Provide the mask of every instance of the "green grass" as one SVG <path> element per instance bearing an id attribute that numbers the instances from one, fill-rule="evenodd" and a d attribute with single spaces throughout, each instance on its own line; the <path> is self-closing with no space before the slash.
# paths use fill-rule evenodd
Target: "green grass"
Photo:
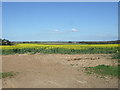
<path id="1" fill-rule="evenodd" d="M 112 58 L 113 59 L 117 59 L 119 64 L 120 62 L 120 51 L 119 51 L 115 53 L 111 56 Z"/>
<path id="2" fill-rule="evenodd" d="M 103 65 L 99 65 L 95 67 L 84 67 L 86 71 L 87 74 L 92 74 L 94 73 L 104 76 L 108 75 L 107 76 L 119 77 L 120 79 L 120 68 L 119 70 L 120 66 L 120 65 L 116 66 Z"/>
<path id="3" fill-rule="evenodd" d="M 32 54 L 38 53 L 49 54 L 113 54 L 117 52 L 117 47 L 112 47 L 106 48 L 102 47 L 104 48 L 100 47 L 92 47 L 84 49 L 72 49 L 60 48 L 56 48 L 46 49 L 45 47 L 43 48 L 38 49 L 34 48 L 30 48 L 18 49 L 12 49 L 4 50 L 6 49 L 0 50 L 2 53 L 2 55 L 17 54 L 31 53 Z"/>
<path id="4" fill-rule="evenodd" d="M 112 55 L 112 59 L 120 59 L 120 51 L 118 52 L 117 52 Z"/>
<path id="5" fill-rule="evenodd" d="M 14 76 L 15 75 L 17 74 L 13 72 L 3 72 L 5 73 L 0 73 L 0 79 L 3 78 L 10 77 L 10 78 Z"/>

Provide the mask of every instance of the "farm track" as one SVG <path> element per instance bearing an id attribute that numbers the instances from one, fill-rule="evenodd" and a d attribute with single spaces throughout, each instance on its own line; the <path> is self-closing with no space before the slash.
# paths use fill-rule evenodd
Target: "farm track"
<path id="1" fill-rule="evenodd" d="M 14 77 L 10 78 L 4 78 L 2 84 L 4 89 L 5 88 L 117 88 L 118 86 L 118 79 L 116 78 L 109 77 L 101 78 L 96 76 L 95 74 L 91 75 L 87 74 L 84 72 L 84 68 L 80 68 L 83 67 L 90 67 L 99 65 L 103 64 L 108 65 L 117 65 L 117 62 L 111 59 L 109 54 L 78 54 L 74 55 L 62 54 L 37 54 L 33 55 L 21 54 L 15 55 L 3 55 L 2 58 L 2 71 L 5 72 L 18 72 Z"/>

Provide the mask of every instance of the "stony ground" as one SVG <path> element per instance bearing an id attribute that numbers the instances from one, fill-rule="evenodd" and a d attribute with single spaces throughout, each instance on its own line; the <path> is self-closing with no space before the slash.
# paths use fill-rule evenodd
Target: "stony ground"
<path id="1" fill-rule="evenodd" d="M 118 86 L 118 79 L 116 78 L 110 77 L 106 77 L 102 78 L 95 74 L 90 75 L 85 73 L 85 69 L 80 67 L 88 67 L 95 66 L 103 64 L 108 65 L 115 65 L 117 64 L 116 61 L 111 59 L 110 56 L 111 55 L 103 54 L 82 54 L 72 55 L 62 54 L 64 55 L 58 54 L 39 54 L 31 55 L 25 54 L 21 54 L 19 55 L 3 55 L 2 58 L 2 68 L 3 72 L 17 72 L 17 73 L 14 77 L 10 78 L 5 78 L 2 80 L 2 84 L 3 88 L 117 88 Z"/>

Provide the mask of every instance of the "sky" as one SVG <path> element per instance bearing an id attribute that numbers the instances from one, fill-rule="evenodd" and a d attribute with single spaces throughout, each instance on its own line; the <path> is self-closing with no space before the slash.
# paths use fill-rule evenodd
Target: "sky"
<path id="1" fill-rule="evenodd" d="M 118 38 L 118 3 L 116 2 L 3 2 L 2 5 L 2 38 L 4 38 L 13 41 L 98 41 L 117 40 Z"/>

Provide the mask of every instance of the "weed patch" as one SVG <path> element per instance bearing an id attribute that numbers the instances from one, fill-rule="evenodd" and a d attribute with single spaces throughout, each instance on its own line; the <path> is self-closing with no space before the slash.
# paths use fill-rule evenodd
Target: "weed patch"
<path id="1" fill-rule="evenodd" d="M 14 76 L 15 75 L 17 74 L 13 72 L 3 72 L 5 73 L 0 73 L 0 79 L 3 78 L 10 77 L 10 78 Z"/>
<path id="2" fill-rule="evenodd" d="M 91 74 L 95 73 L 103 76 L 106 75 L 110 76 L 119 77 L 120 79 L 120 69 L 119 71 L 120 65 L 116 66 L 103 65 L 99 65 L 95 67 L 84 67 L 86 71 L 87 74 Z"/>

